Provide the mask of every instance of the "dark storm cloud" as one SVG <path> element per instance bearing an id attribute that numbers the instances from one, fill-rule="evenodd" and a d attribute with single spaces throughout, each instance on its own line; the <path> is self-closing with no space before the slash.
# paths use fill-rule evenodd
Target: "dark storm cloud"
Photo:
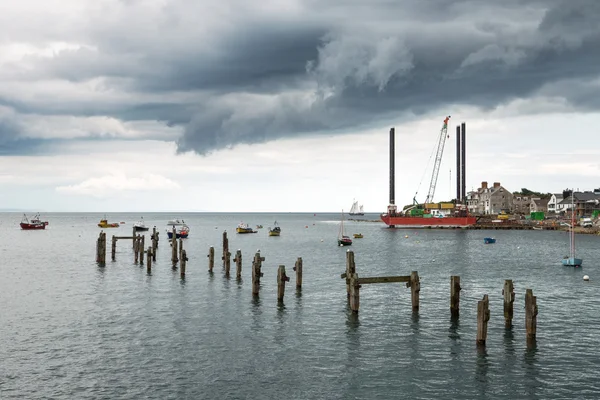
<path id="1" fill-rule="evenodd" d="M 137 103 L 115 101 L 93 107 L 91 102 L 43 104 L 4 99 L 4 103 L 17 110 L 44 114 L 109 115 L 125 120 L 157 120 L 184 128 L 184 134 L 178 141 L 178 150 L 204 153 L 242 143 L 255 143 L 309 133 L 347 131 L 369 126 L 384 126 L 387 120 L 439 110 L 443 116 L 455 105 L 465 104 L 491 109 L 510 100 L 540 95 L 562 97 L 581 110 L 598 110 L 593 83 L 600 75 L 600 1 L 590 0 L 423 1 L 317 1 L 277 2 L 288 7 L 278 9 L 269 2 L 254 8 L 243 2 L 226 10 L 215 2 L 212 7 L 183 0 L 173 0 L 156 14 L 148 15 L 132 1 L 123 5 L 118 14 L 101 15 L 86 36 L 90 48 L 64 52 L 49 60 L 36 61 L 34 68 L 18 72 L 19 79 L 63 79 L 78 83 L 101 76 L 116 89 L 137 95 Z M 182 92 L 195 94 L 177 100 Z"/>
<path id="2" fill-rule="evenodd" d="M 8 113 L 4 109 L 0 108 L 0 156 L 17 155 L 32 155 L 44 153 L 44 141 L 39 139 L 33 139 L 21 137 L 25 129 L 16 120 L 14 116 Z"/>

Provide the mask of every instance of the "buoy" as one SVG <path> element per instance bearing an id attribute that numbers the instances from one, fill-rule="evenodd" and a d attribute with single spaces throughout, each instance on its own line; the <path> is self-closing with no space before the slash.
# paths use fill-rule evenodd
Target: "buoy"
<path id="1" fill-rule="evenodd" d="M 405 238 L 408 238 L 408 235 L 405 235 Z"/>
<path id="2" fill-rule="evenodd" d="M 588 275 L 584 275 L 583 280 L 585 281 L 589 281 L 589 276 Z"/>
<path id="3" fill-rule="evenodd" d="M 321 239 L 321 242 L 324 242 L 324 239 Z"/>
<path id="4" fill-rule="evenodd" d="M 340 247 L 343 247 L 343 244 L 339 244 Z"/>
<path id="5" fill-rule="evenodd" d="M 306 225 L 305 228 L 308 228 L 308 225 Z"/>

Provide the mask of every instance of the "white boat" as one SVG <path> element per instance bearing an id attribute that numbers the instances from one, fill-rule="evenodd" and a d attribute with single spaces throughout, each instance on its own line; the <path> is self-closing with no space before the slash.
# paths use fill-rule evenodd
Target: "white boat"
<path id="1" fill-rule="evenodd" d="M 359 205 L 358 201 L 354 200 L 351 208 L 349 212 L 349 215 L 364 215 L 363 206 L 364 205 Z"/>
<path id="2" fill-rule="evenodd" d="M 173 239 L 172 238 L 173 229 L 175 229 L 176 234 L 176 238 L 187 238 L 190 230 L 188 226 L 183 219 L 181 220 L 177 219 L 175 220 L 169 220 L 167 223 L 167 234 L 169 239 Z"/>
<path id="3" fill-rule="evenodd" d="M 140 220 L 133 225 L 136 231 L 148 231 L 149 229 L 145 224 L 145 223 L 142 216 Z"/>

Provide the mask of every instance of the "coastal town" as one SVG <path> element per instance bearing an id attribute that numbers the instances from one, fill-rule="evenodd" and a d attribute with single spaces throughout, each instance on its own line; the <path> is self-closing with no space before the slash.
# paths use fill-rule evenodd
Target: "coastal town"
<path id="1" fill-rule="evenodd" d="M 467 192 L 464 201 L 458 203 L 455 201 L 423 204 L 424 209 L 428 210 L 434 216 L 450 216 L 466 205 L 469 215 L 477 217 L 477 224 L 471 228 L 493 227 L 500 229 L 544 229 L 561 230 L 570 227 L 572 217 L 575 221 L 575 228 L 578 233 L 600 233 L 600 187 L 590 190 L 566 189 L 559 193 L 549 193 L 537 192 L 524 188 L 519 191 L 511 191 L 499 182 L 494 182 L 490 185 L 487 181 L 483 181 L 478 189 Z M 406 205 L 405 210 L 412 206 Z"/>
<path id="2" fill-rule="evenodd" d="M 582 191 L 566 189 L 559 193 L 544 193 L 534 192 L 527 189 L 512 192 L 498 182 L 494 182 L 491 186 L 485 180 L 478 189 L 467 193 L 466 202 L 470 214 L 479 215 L 498 215 L 509 214 L 524 216 L 540 213 L 546 217 L 563 216 L 572 210 L 578 219 L 586 218 L 597 219 L 600 212 L 600 188 Z"/>

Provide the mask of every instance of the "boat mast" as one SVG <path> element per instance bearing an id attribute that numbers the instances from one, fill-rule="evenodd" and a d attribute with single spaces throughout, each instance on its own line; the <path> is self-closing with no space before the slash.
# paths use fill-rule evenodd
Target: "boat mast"
<path id="1" fill-rule="evenodd" d="M 575 254 L 574 233 L 575 235 L 574 229 L 575 225 L 574 204 L 574 192 L 572 189 L 571 199 L 572 197 L 572 203 L 571 212 L 572 216 L 571 221 L 571 233 L 570 237 L 571 253 L 571 258 L 575 259 Z"/>

